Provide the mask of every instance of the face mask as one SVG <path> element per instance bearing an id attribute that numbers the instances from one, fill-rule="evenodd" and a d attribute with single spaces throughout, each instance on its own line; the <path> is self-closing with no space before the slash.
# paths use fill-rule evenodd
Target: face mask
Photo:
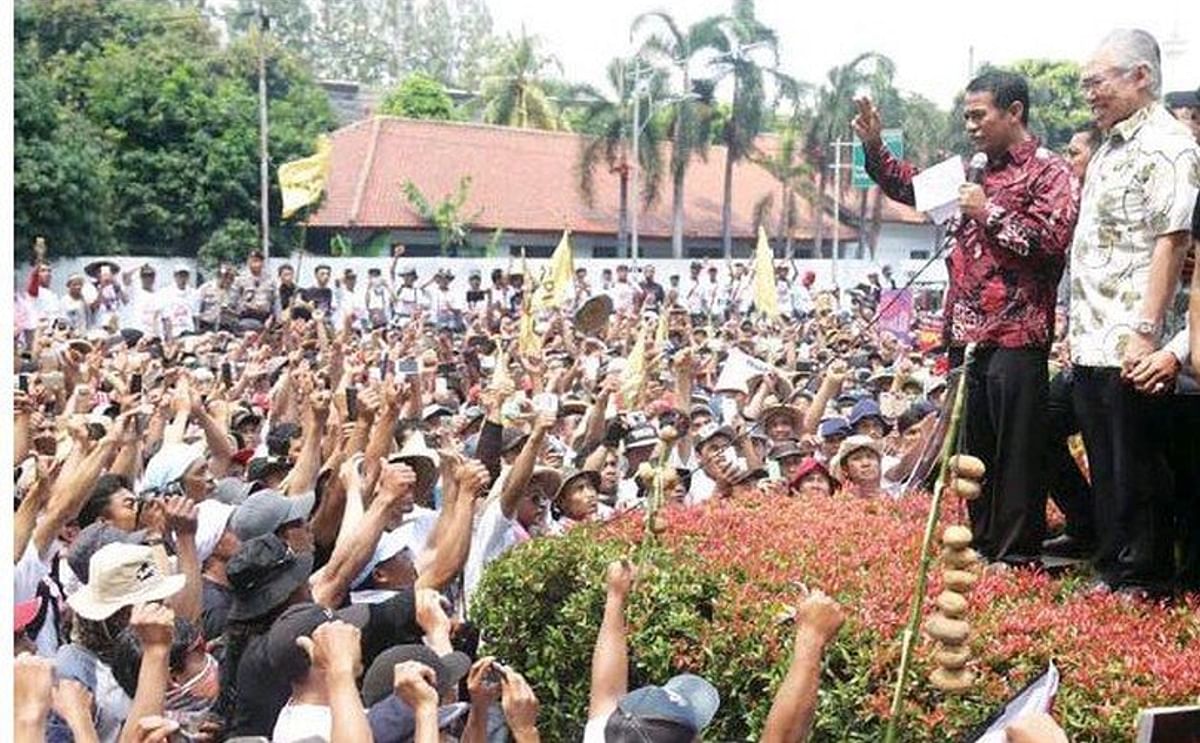
<path id="1" fill-rule="evenodd" d="M 205 667 L 196 675 L 178 684 L 173 682 L 167 692 L 164 702 L 165 709 L 174 712 L 206 712 L 214 705 L 220 693 L 219 676 L 219 666 L 214 657 L 206 653 Z"/>

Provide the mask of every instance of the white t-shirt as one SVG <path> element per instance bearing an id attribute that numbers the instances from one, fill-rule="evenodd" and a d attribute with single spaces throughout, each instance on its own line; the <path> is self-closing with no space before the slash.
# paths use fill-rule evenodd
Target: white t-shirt
<path id="1" fill-rule="evenodd" d="M 332 734 L 332 712 L 330 706 L 294 703 L 290 701 L 279 713 L 271 737 L 272 743 L 328 743 Z"/>
<path id="2" fill-rule="evenodd" d="M 14 587 L 13 602 L 19 603 L 31 600 L 36 596 L 39 583 L 50 575 L 51 563 L 58 550 L 57 541 L 52 544 L 46 561 L 39 555 L 34 543 L 31 537 L 21 558 L 14 567 Z M 58 649 L 57 633 L 54 627 L 53 610 L 47 609 L 51 612 L 47 617 L 35 639 L 38 655 L 42 657 L 53 657 Z"/>
<path id="3" fill-rule="evenodd" d="M 122 327 L 135 329 L 140 331 L 149 337 L 159 337 L 162 328 L 161 319 L 164 309 L 163 295 L 158 292 L 135 288 L 132 292 L 131 302 L 125 306 L 122 319 Z"/>
<path id="4" fill-rule="evenodd" d="M 614 311 L 619 314 L 628 313 L 633 310 L 638 290 L 634 285 L 628 282 L 616 282 L 608 292 L 613 301 L 614 307 Z"/>
<path id="5" fill-rule="evenodd" d="M 163 291 L 163 315 L 170 323 L 172 335 L 177 337 L 183 332 L 195 330 L 194 317 L 199 309 L 199 293 L 191 288 L 179 289 L 176 285 Z"/>
<path id="6" fill-rule="evenodd" d="M 503 513 L 500 499 L 496 498 L 487 503 L 473 531 L 468 555 L 464 570 L 464 601 L 469 612 L 471 598 L 479 583 L 486 565 L 499 557 L 519 542 L 515 518 L 508 518 Z"/>
<path id="7" fill-rule="evenodd" d="M 605 729 L 611 713 L 598 717 L 590 718 L 585 727 L 583 738 L 583 743 L 605 743 Z"/>

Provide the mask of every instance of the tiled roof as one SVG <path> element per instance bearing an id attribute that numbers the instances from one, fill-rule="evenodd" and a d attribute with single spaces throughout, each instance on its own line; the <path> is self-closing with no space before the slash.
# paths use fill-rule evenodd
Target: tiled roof
<path id="1" fill-rule="evenodd" d="M 471 221 L 481 229 L 503 228 L 507 232 L 556 232 L 566 227 L 577 233 L 613 234 L 617 231 L 619 179 L 603 165 L 595 170 L 594 205 L 589 207 L 579 192 L 578 160 L 586 138 L 578 134 L 379 116 L 351 124 L 333 133 L 332 168 L 324 200 L 307 221 L 317 227 L 417 228 L 427 226 L 404 197 L 403 184 L 410 179 L 432 203 L 454 193 L 462 176 L 472 177 L 465 214 L 478 216 Z M 725 148 L 711 147 L 706 161 L 696 158 L 688 171 L 685 186 L 685 237 L 720 237 Z M 753 207 L 765 194 L 773 194 L 778 203 L 780 185 L 762 168 L 747 161 L 734 166 L 733 235 L 738 238 L 753 237 Z M 639 235 L 668 238 L 671 233 L 671 182 L 665 175 L 660 197 L 652 207 L 639 210 Z M 796 240 L 812 238 L 812 208 L 801 199 Z M 856 230 L 843 224 L 841 239 L 853 239 Z M 826 215 L 825 236 L 831 236 L 833 217 Z M 777 202 L 770 225 L 779 218 Z"/>

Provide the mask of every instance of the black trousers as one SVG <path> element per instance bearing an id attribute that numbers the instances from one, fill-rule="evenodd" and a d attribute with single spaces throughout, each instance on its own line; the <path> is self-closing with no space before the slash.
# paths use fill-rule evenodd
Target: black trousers
<path id="1" fill-rule="evenodd" d="M 1175 481 L 1173 505 L 1171 509 L 1174 516 L 1178 563 L 1178 580 L 1180 587 L 1189 590 L 1200 590 L 1200 394 L 1175 395 L 1170 402 L 1170 418 L 1171 434 L 1168 458 Z"/>
<path id="2" fill-rule="evenodd" d="M 1049 431 L 1046 466 L 1047 482 L 1050 497 L 1066 517 L 1065 534 L 1086 543 L 1093 543 L 1095 538 L 1094 509 L 1090 487 L 1069 450 L 1067 438 L 1080 432 L 1073 399 L 1074 374 L 1073 369 L 1068 368 L 1050 380 L 1044 419 Z"/>
<path id="3" fill-rule="evenodd" d="M 1174 494 L 1174 480 L 1168 459 L 1172 396 L 1157 397 L 1141 394 L 1121 380 L 1119 368 L 1076 366 L 1074 382 L 1074 402 L 1090 462 L 1097 542 L 1094 564 L 1101 578 L 1115 588 L 1134 587 L 1165 590 L 1173 577 L 1174 522 L 1170 509 Z"/>
<path id="4" fill-rule="evenodd" d="M 987 471 L 981 497 L 969 503 L 968 508 L 976 550 L 989 560 L 1019 564 L 1034 561 L 1041 556 L 1041 543 L 1045 537 L 1046 469 L 1046 446 L 1049 432 L 1044 419 L 1048 390 L 1048 352 L 1044 349 L 1016 349 L 985 347 L 977 348 L 967 376 L 964 450 L 984 461 Z"/>

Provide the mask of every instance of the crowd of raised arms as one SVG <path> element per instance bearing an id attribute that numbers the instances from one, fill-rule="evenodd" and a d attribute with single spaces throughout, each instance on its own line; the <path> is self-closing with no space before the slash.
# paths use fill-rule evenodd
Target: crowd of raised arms
<path id="1" fill-rule="evenodd" d="M 953 246 L 945 322 L 936 298 L 917 295 L 906 329 L 880 322 L 897 285 L 887 269 L 850 288 L 832 289 L 777 261 L 773 313 L 764 312 L 761 280 L 747 263 L 693 263 L 687 275 L 656 278 L 653 264 L 577 274 L 568 298 L 547 308 L 531 301 L 539 287 L 517 267 L 458 278 L 448 268 L 420 277 L 400 250 L 359 277 L 317 265 L 311 285 L 299 286 L 293 268 L 252 253 L 243 267 L 222 265 L 204 282 L 182 267 L 163 283 L 149 264 L 95 261 L 55 293 L 50 263 L 39 261 L 18 293 L 14 344 L 16 740 L 121 743 L 261 736 L 276 743 L 538 739 L 539 701 L 515 658 L 494 659 L 471 616 L 486 566 L 522 544 L 645 509 L 657 463 L 666 464 L 665 495 L 676 508 L 702 508 L 711 498 L 903 498 L 931 486 L 946 396 L 964 365 L 981 402 L 970 409 L 966 446 L 1000 474 L 1023 441 L 975 452 L 999 421 L 979 419 L 1024 404 L 996 382 L 1032 373 L 1029 389 L 1069 385 L 1114 385 L 1149 401 L 1187 386 L 1187 330 L 1177 351 L 1159 344 L 1132 358 L 1130 340 L 1110 380 L 1079 308 L 1117 312 L 1090 293 L 1099 270 L 1073 247 L 1070 312 L 1054 298 L 1076 220 L 1098 219 L 1065 160 L 1015 139 L 984 185 L 1003 193 L 1008 168 L 1045 167 L 1038 183 L 1062 182 L 1060 219 L 1005 222 L 1020 206 L 975 205 L 971 189 L 947 235 Z M 991 487 L 970 513 L 978 551 L 999 570 L 1038 566 L 1042 549 L 1090 558 L 1109 589 L 1192 590 L 1198 575 L 1195 460 L 1173 448 L 1159 456 L 1165 491 L 1123 500 L 1124 476 L 1107 462 L 1124 431 L 1100 439 L 1097 414 L 1084 404 L 1078 425 L 1053 412 L 1042 392 L 1040 486 L 1014 502 Z M 593 661 L 585 741 L 694 741 L 721 705 L 713 685 L 689 674 L 630 691 L 624 611 L 638 568 L 619 560 L 594 579 L 608 590 Z M 767 741 L 802 741 L 814 718 L 823 649 L 837 634 L 847 611 L 816 589 L 796 610 L 794 649 L 761 738 Z M 854 125 L 867 145 L 867 170 L 894 197 L 911 196 L 912 169 L 873 144 L 881 122 L 864 100 Z M 1114 499 L 1124 504 L 1156 501 L 1153 550 L 1117 515 L 1104 510 Z M 1156 135 L 1196 161 L 1152 104 L 1138 133 L 1109 122 L 1125 138 Z M 1008 730 L 1012 741 L 1065 741 L 1049 717 L 1033 716 Z M 986 78 L 967 89 L 997 111 L 1010 111 L 1008 81 Z M 1045 533 L 1046 496 L 1055 498 L 1068 519 L 1064 535 Z M 1082 429 L 1091 479 L 1067 439 Z M 1169 219 L 1190 218 L 1197 189 L 1193 178 L 1187 208 L 1170 206 Z M 1027 253 L 1052 277 L 1022 278 Z M 1184 303 L 1155 320 L 1162 341 Z M 1113 157 L 1106 135 L 1089 175 Z"/>

